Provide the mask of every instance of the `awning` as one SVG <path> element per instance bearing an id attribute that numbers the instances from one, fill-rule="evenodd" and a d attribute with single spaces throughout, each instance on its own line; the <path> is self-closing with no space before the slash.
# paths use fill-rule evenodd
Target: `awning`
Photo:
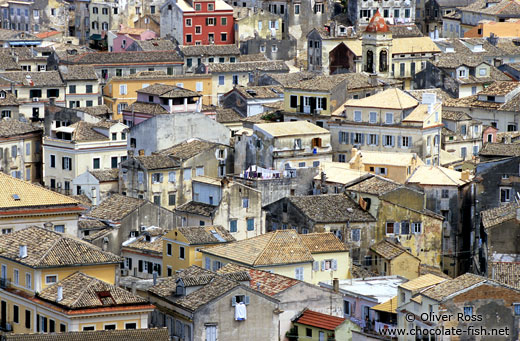
<path id="1" fill-rule="evenodd" d="M 59 127 L 55 129 L 56 132 L 71 133 L 72 133 L 76 130 L 75 129 L 74 127 L 65 126 L 61 126 L 63 127 Z"/>
<path id="2" fill-rule="evenodd" d="M 103 40 L 102 36 L 99 34 L 92 34 L 89 39 L 92 40 L 98 41 Z"/>
<path id="3" fill-rule="evenodd" d="M 387 301 L 372 307 L 370 309 L 375 310 L 389 313 L 396 314 L 395 308 L 396 310 L 397 306 L 397 296 L 394 296 L 393 298 Z"/>

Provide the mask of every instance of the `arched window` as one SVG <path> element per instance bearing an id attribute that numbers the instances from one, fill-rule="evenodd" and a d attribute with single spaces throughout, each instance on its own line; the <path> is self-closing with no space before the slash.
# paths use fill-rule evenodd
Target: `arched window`
<path id="1" fill-rule="evenodd" d="M 373 64 L 373 52 L 370 50 L 367 51 L 366 60 L 365 71 L 371 73 L 375 72 L 374 71 Z"/>
<path id="2" fill-rule="evenodd" d="M 379 71 L 382 72 L 386 72 L 388 69 L 388 53 L 386 50 L 382 50 L 380 53 L 379 60 Z"/>

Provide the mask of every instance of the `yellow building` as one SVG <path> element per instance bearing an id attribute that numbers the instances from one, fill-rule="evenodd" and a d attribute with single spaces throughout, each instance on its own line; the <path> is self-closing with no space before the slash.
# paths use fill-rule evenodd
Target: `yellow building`
<path id="1" fill-rule="evenodd" d="M 143 299 L 115 286 L 116 272 L 121 261 L 120 257 L 102 250 L 85 242 L 39 227 L 29 227 L 4 236 L 0 241 L 0 247 L 3 251 L 0 255 L 0 318 L 5 328 L 16 333 L 71 331 L 108 329 L 135 329 L 148 327 L 148 314 L 154 308 Z"/>
<path id="2" fill-rule="evenodd" d="M 332 233 L 319 233 L 313 234 L 306 239 L 305 235 L 300 235 L 294 230 L 279 230 L 255 237 L 223 245 L 202 249 L 200 250 L 204 256 L 204 265 L 206 269 L 211 268 L 214 272 L 228 263 L 232 263 L 268 271 L 314 284 L 342 276 L 347 277 L 349 262 L 349 254 L 344 244 L 339 241 Z"/>
<path id="3" fill-rule="evenodd" d="M 306 309 L 294 319 L 292 333 L 298 336 L 298 340 L 313 341 L 331 340 L 342 341 L 346 341 L 350 339 L 347 334 L 348 325 L 345 318 L 337 317 L 313 311 Z"/>
<path id="4" fill-rule="evenodd" d="M 104 88 L 103 93 L 105 104 L 113 110 L 113 119 L 118 120 L 122 119 L 121 110 L 129 106 L 137 100 L 137 90 L 143 89 L 152 84 L 158 83 L 168 85 L 178 86 L 189 90 L 196 91 L 202 95 L 202 102 L 205 106 L 211 104 L 212 86 L 211 75 L 207 74 L 185 75 L 169 75 L 161 71 L 144 71 L 124 76 L 113 76 Z"/>
<path id="5" fill-rule="evenodd" d="M 398 153 L 388 152 L 366 151 L 357 150 L 353 147 L 352 151 L 353 157 L 349 162 L 351 169 L 355 169 L 379 175 L 400 183 L 405 183 L 408 178 L 418 166 L 424 165 L 424 162 L 414 153 Z"/>
<path id="6" fill-rule="evenodd" d="M 0 228 L 2 234 L 7 234 L 23 228 L 35 225 L 52 229 L 57 232 L 65 233 L 74 236 L 78 236 L 78 220 L 80 215 L 84 212 L 85 208 L 80 205 L 79 201 L 72 198 L 46 189 L 40 186 L 10 176 L 0 172 Z"/>
<path id="7" fill-rule="evenodd" d="M 415 256 L 401 246 L 393 243 L 387 240 L 383 240 L 369 247 L 372 254 L 372 271 L 383 276 L 390 276 L 397 275 L 411 280 L 420 276 L 420 266 L 421 262 L 419 258 Z"/>
<path id="8" fill-rule="evenodd" d="M 167 233 L 163 238 L 163 266 L 166 270 L 164 276 L 172 276 L 177 270 L 186 269 L 193 265 L 203 267 L 203 258 L 199 248 L 205 247 L 209 247 L 236 241 L 235 238 L 225 229 L 221 226 L 216 225 L 214 226 L 203 226 L 179 227 Z M 209 270 L 209 263 L 207 263 L 205 268 Z"/>

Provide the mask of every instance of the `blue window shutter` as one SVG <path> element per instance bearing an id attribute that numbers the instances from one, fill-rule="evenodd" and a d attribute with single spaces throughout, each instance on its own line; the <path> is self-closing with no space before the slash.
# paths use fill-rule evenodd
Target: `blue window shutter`
<path id="1" fill-rule="evenodd" d="M 344 142 L 342 139 L 343 132 L 341 131 L 340 132 L 339 130 L 338 137 L 339 144 L 343 144 Z"/>
<path id="2" fill-rule="evenodd" d="M 365 141 L 365 134 L 361 134 L 361 145 L 364 145 Z"/>
<path id="3" fill-rule="evenodd" d="M 236 296 L 233 296 L 232 299 L 232 306 L 236 306 Z"/>
<path id="4" fill-rule="evenodd" d="M 346 138 L 346 144 L 349 144 L 349 133 L 347 132 L 345 132 Z"/>
<path id="5" fill-rule="evenodd" d="M 400 230 L 400 223 L 396 222 L 395 224 L 394 222 L 394 234 L 399 234 Z"/>
<path id="6" fill-rule="evenodd" d="M 375 143 L 377 147 L 379 144 L 379 135 L 376 134 L 376 137 L 375 142 L 377 143 Z"/>
<path id="7" fill-rule="evenodd" d="M 325 269 L 325 262 L 323 259 L 321 262 L 321 271 L 324 271 Z"/>
<path id="8" fill-rule="evenodd" d="M 246 294 L 245 299 L 244 305 L 245 303 L 245 305 L 249 305 L 250 303 L 250 296 L 247 296 Z"/>
<path id="9" fill-rule="evenodd" d="M 401 136 L 399 136 L 397 137 L 398 147 L 401 147 Z"/>
<path id="10" fill-rule="evenodd" d="M 334 259 L 332 261 L 332 270 L 335 271 L 337 270 L 337 261 L 338 260 Z"/>
<path id="11" fill-rule="evenodd" d="M 351 137 L 350 136 L 351 140 L 351 143 L 354 144 L 355 138 L 355 133 L 350 133 Z"/>

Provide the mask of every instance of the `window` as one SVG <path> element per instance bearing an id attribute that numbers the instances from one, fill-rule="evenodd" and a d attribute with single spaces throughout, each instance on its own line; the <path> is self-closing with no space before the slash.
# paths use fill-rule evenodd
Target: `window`
<path id="1" fill-rule="evenodd" d="M 402 221 L 401 224 L 401 234 L 406 235 L 410 234 L 410 225 L 408 221 Z"/>
<path id="2" fill-rule="evenodd" d="M 223 75 L 219 75 L 219 79 L 218 84 L 220 85 L 224 85 L 225 81 L 225 76 Z"/>
<path id="3" fill-rule="evenodd" d="M 57 282 L 58 280 L 58 279 L 57 275 L 46 275 L 45 278 L 45 283 L 48 284 L 53 284 Z"/>
<path id="4" fill-rule="evenodd" d="M 190 18 L 188 18 L 185 20 L 186 24 L 187 27 L 191 27 L 192 25 L 192 19 Z"/>
<path id="5" fill-rule="evenodd" d="M 84 326 L 82 330 L 85 331 L 93 331 L 95 330 L 95 326 Z"/>
<path id="6" fill-rule="evenodd" d="M 25 287 L 29 289 L 32 289 L 32 277 L 30 273 L 26 273 L 25 282 Z"/>
<path id="7" fill-rule="evenodd" d="M 383 135 L 383 145 L 386 146 L 393 146 L 394 144 L 394 136 L 388 135 Z"/>
<path id="8" fill-rule="evenodd" d="M 134 323 L 125 323 L 125 329 L 137 329 L 137 325 L 134 321 Z"/>
<path id="9" fill-rule="evenodd" d="M 461 147 L 461 158 L 465 159 L 467 154 L 467 148 L 465 147 Z"/>
<path id="10" fill-rule="evenodd" d="M 485 76 L 486 74 L 486 69 L 484 68 L 479 68 L 479 75 L 481 76 Z"/>
<path id="11" fill-rule="evenodd" d="M 169 206 L 173 206 L 176 205 L 176 195 L 174 193 L 170 193 L 169 195 L 168 193 L 168 204 Z"/>
<path id="12" fill-rule="evenodd" d="M 339 154 L 338 157 L 338 162 L 342 162 L 345 163 L 346 161 L 346 155 L 344 154 Z"/>
<path id="13" fill-rule="evenodd" d="M 299 4 L 295 4 L 294 7 L 294 13 L 295 15 L 299 15 L 300 13 L 300 6 Z"/>
<path id="14" fill-rule="evenodd" d="M 247 231 L 253 231 L 254 229 L 254 218 L 247 218 Z"/>
<path id="15" fill-rule="evenodd" d="M 514 312 L 516 316 L 520 315 L 520 303 L 515 303 L 513 304 L 514 308 Z"/>
<path id="16" fill-rule="evenodd" d="M 354 121 L 357 122 L 361 122 L 362 118 L 361 120 L 361 111 L 354 111 Z"/>
<path id="17" fill-rule="evenodd" d="M 54 227 L 54 231 L 56 232 L 63 233 L 65 232 L 65 226 L 63 225 L 55 225 Z M 69 188 L 70 190 L 70 186 L 69 184 Z"/>
<path id="18" fill-rule="evenodd" d="M 385 118 L 385 123 L 388 124 L 392 124 L 393 122 L 393 113 L 386 113 Z"/>
<path id="19" fill-rule="evenodd" d="M 121 95 L 126 95 L 127 93 L 127 85 L 125 84 L 121 84 L 119 87 L 120 96 Z"/>
<path id="20" fill-rule="evenodd" d="M 221 26 L 227 26 L 227 18 L 225 17 L 221 17 Z"/>
<path id="21" fill-rule="evenodd" d="M 237 220 L 230 220 L 230 232 L 237 232 Z"/>
<path id="22" fill-rule="evenodd" d="M 39 11 L 37 10 L 33 10 L 33 14 L 34 18 L 39 18 Z"/>
<path id="23" fill-rule="evenodd" d="M 176 180 L 176 172 L 174 171 L 170 171 L 168 174 L 168 181 L 172 183 L 174 183 Z"/>
<path id="24" fill-rule="evenodd" d="M 376 123 L 377 121 L 377 112 L 370 112 L 369 115 L 369 122 L 372 123 Z"/>
<path id="25" fill-rule="evenodd" d="M 277 45 L 273 44 L 271 49 L 272 51 L 273 52 L 277 52 L 278 50 Z"/>
<path id="26" fill-rule="evenodd" d="M 242 198 L 242 207 L 244 208 L 248 208 L 249 206 L 249 198 Z"/>
<path id="27" fill-rule="evenodd" d="M 191 43 L 192 41 L 192 35 L 190 34 L 186 34 L 186 43 Z"/>
<path id="28" fill-rule="evenodd" d="M 180 246 L 179 249 L 179 259 L 185 259 L 185 248 L 182 246 Z"/>
<path id="29" fill-rule="evenodd" d="M 420 222 L 414 222 L 416 223 L 412 223 L 412 229 L 414 233 L 421 233 L 422 227 L 422 223 Z"/>
<path id="30" fill-rule="evenodd" d="M 31 327 L 31 311 L 29 310 L 25 310 L 25 328 L 30 329 Z"/>
<path id="31" fill-rule="evenodd" d="M 504 203 L 512 201 L 511 200 L 512 188 L 500 188 L 500 202 Z"/>
<path id="32" fill-rule="evenodd" d="M 387 222 L 386 225 L 386 234 L 393 234 L 394 232 L 394 223 L 392 222 Z"/>
<path id="33" fill-rule="evenodd" d="M 367 141 L 369 145 L 378 145 L 378 135 L 374 134 L 369 134 L 368 137 L 368 141 Z"/>
<path id="34" fill-rule="evenodd" d="M 198 166 L 200 167 L 196 167 L 196 176 L 204 176 L 204 167 L 202 166 Z"/>
<path id="35" fill-rule="evenodd" d="M 143 183 L 144 181 L 144 173 L 142 171 L 138 171 L 138 183 Z"/>
<path id="36" fill-rule="evenodd" d="M 444 198 L 449 198 L 449 190 L 447 189 L 442 189 L 441 192 L 441 197 Z"/>
<path id="37" fill-rule="evenodd" d="M 93 169 L 100 169 L 100 158 L 94 158 L 93 161 Z"/>
<path id="38" fill-rule="evenodd" d="M 298 267 L 296 268 L 295 269 L 295 279 L 303 281 L 304 279 L 304 268 L 302 267 Z"/>
<path id="39" fill-rule="evenodd" d="M 356 241 L 360 241 L 360 231 L 362 230 L 358 229 L 352 229 L 351 232 L 351 241 L 358 242 Z"/>
<path id="40" fill-rule="evenodd" d="M 15 305 L 13 305 L 13 322 L 15 323 L 19 323 L 19 306 Z"/>
<path id="41" fill-rule="evenodd" d="M 161 183 L 163 179 L 162 174 L 160 173 L 153 173 L 152 176 L 152 183 Z"/>
<path id="42" fill-rule="evenodd" d="M 186 181 L 191 180 L 191 175 L 192 171 L 191 168 L 187 168 L 183 170 L 183 179 Z"/>
<path id="43" fill-rule="evenodd" d="M 306 328 L 306 336 L 310 338 L 312 338 L 312 329 L 310 328 Z"/>
<path id="44" fill-rule="evenodd" d="M 463 309 L 465 317 L 466 316 L 472 316 L 473 314 L 473 307 L 469 306 L 465 306 Z"/>
<path id="45" fill-rule="evenodd" d="M 160 207 L 161 201 L 161 196 L 160 194 L 158 195 L 154 195 L 153 198 L 153 202 L 155 205 L 159 205 Z"/>
<path id="46" fill-rule="evenodd" d="M 238 83 L 238 75 L 232 75 L 232 83 L 233 85 L 237 85 Z"/>
<path id="47" fill-rule="evenodd" d="M 104 326 L 104 330 L 115 330 L 116 328 L 116 324 L 105 324 Z"/>
<path id="48" fill-rule="evenodd" d="M 18 285 L 19 283 L 19 270 L 17 269 L 13 269 L 13 281 L 15 285 Z"/>
<path id="49" fill-rule="evenodd" d="M 401 137 L 401 143 L 402 147 L 406 148 L 410 147 L 410 138 L 408 136 L 405 136 Z"/>

